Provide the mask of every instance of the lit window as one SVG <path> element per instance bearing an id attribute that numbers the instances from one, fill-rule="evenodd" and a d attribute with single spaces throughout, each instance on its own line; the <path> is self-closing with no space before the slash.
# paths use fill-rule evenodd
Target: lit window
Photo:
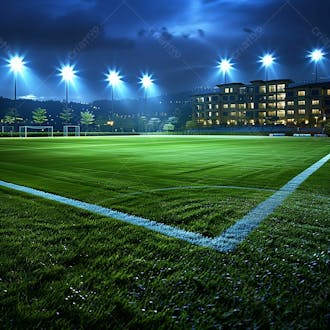
<path id="1" fill-rule="evenodd" d="M 227 108 L 226 109 L 230 106 L 227 104 L 223 104 L 223 108 Z"/>
<path id="2" fill-rule="evenodd" d="M 305 109 L 299 109 L 298 112 L 298 114 L 303 115 L 305 114 Z"/>
<path id="3" fill-rule="evenodd" d="M 291 119 L 287 119 L 287 122 L 291 122 L 290 123 L 294 122 L 294 119 L 292 117 Z"/>
<path id="4" fill-rule="evenodd" d="M 294 110 L 288 110 L 287 113 L 289 115 L 294 115 Z"/>
<path id="5" fill-rule="evenodd" d="M 268 114 L 268 116 L 273 117 L 277 116 L 276 115 L 276 111 L 269 111 Z"/>
<path id="6" fill-rule="evenodd" d="M 279 110 L 277 113 L 278 117 L 282 117 L 281 118 L 285 117 L 285 110 Z"/>
<path id="7" fill-rule="evenodd" d="M 280 92 L 284 92 L 285 90 L 285 84 L 278 84 L 277 87 L 277 91 Z"/>
<path id="8" fill-rule="evenodd" d="M 312 109 L 312 114 L 319 114 L 322 112 L 318 109 Z"/>
<path id="9" fill-rule="evenodd" d="M 283 101 L 277 103 L 277 108 L 280 109 L 284 109 L 285 107 L 285 102 Z"/>
<path id="10" fill-rule="evenodd" d="M 231 104 L 230 107 L 230 108 L 234 109 L 232 108 L 236 108 L 236 105 L 235 104 Z"/>
<path id="11" fill-rule="evenodd" d="M 303 90 L 299 90 L 301 91 L 298 91 L 298 96 L 305 96 L 306 94 L 307 93 Z"/>
<path id="12" fill-rule="evenodd" d="M 216 116 L 219 116 L 219 112 L 216 112 Z"/>
<path id="13" fill-rule="evenodd" d="M 293 106 L 294 105 L 294 101 L 288 101 L 287 104 L 289 106 Z"/>
<path id="14" fill-rule="evenodd" d="M 327 95 L 330 95 L 330 89 L 327 89 Z"/>
<path id="15" fill-rule="evenodd" d="M 260 86 L 259 89 L 259 93 L 266 93 L 266 86 Z"/>
<path id="16" fill-rule="evenodd" d="M 277 99 L 280 100 L 285 100 L 286 94 L 284 93 L 280 93 L 278 94 L 277 95 Z"/>
<path id="17" fill-rule="evenodd" d="M 248 106 L 250 109 L 254 109 L 254 103 L 252 102 L 248 104 Z"/>
<path id="18" fill-rule="evenodd" d="M 298 100 L 298 105 L 305 105 L 305 100 L 300 100 L 299 102 Z"/>
<path id="19" fill-rule="evenodd" d="M 200 100 L 200 102 L 204 102 L 204 97 L 201 97 Z"/>
<path id="20" fill-rule="evenodd" d="M 212 109 L 212 104 L 208 104 L 208 109 Z"/>
<path id="21" fill-rule="evenodd" d="M 243 103 L 242 103 L 240 104 L 239 105 L 239 109 L 245 109 L 246 107 L 247 106 Z"/>
<path id="22" fill-rule="evenodd" d="M 233 88 L 225 88 L 225 93 L 233 93 Z"/>
<path id="23" fill-rule="evenodd" d="M 220 121 L 218 120 L 216 120 L 216 125 L 220 125 Z"/>
<path id="24" fill-rule="evenodd" d="M 259 103 L 259 108 L 261 109 L 265 109 L 266 107 L 266 103 Z"/>
<path id="25" fill-rule="evenodd" d="M 319 105 L 320 101 L 318 100 L 312 100 L 312 105 Z"/>
<path id="26" fill-rule="evenodd" d="M 211 117 L 212 117 L 212 112 L 210 112 L 212 111 L 208 112 L 208 116 Z"/>
<path id="27" fill-rule="evenodd" d="M 219 109 L 219 104 L 216 104 L 215 107 L 217 109 Z"/>
<path id="28" fill-rule="evenodd" d="M 276 92 L 276 85 L 269 85 L 269 92 Z"/>
<path id="29" fill-rule="evenodd" d="M 234 111 L 230 112 L 230 116 L 236 117 L 234 116 L 236 116 L 236 112 L 232 112 Z"/>

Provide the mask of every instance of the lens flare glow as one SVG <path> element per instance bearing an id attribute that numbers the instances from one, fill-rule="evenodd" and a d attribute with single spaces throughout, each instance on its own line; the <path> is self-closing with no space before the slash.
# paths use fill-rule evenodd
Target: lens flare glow
<path id="1" fill-rule="evenodd" d="M 265 54 L 265 55 L 261 57 L 260 61 L 262 64 L 262 66 L 266 67 L 266 68 L 271 66 L 274 63 L 275 59 L 272 54 Z"/>
<path id="2" fill-rule="evenodd" d="M 317 62 L 321 61 L 324 57 L 324 55 L 325 55 L 321 49 L 317 49 L 313 50 L 313 51 L 309 53 L 309 56 L 313 62 Z"/>
<path id="3" fill-rule="evenodd" d="M 112 87 L 114 87 L 118 85 L 122 82 L 122 77 L 119 72 L 115 71 L 116 70 L 111 70 L 107 75 L 107 80 Z"/>
<path id="4" fill-rule="evenodd" d="M 72 82 L 74 80 L 76 71 L 75 72 L 73 66 L 65 65 L 67 66 L 63 66 L 60 70 L 60 73 L 62 77 L 63 80 L 67 82 Z"/>
<path id="5" fill-rule="evenodd" d="M 23 57 L 17 56 L 17 55 L 13 57 L 9 60 L 9 65 L 12 72 L 17 73 L 22 73 L 22 72 L 24 68 L 24 62 Z"/>
<path id="6" fill-rule="evenodd" d="M 152 79 L 152 75 L 147 74 L 143 74 L 142 77 L 139 78 L 139 82 L 145 89 L 149 89 L 152 85 L 154 80 Z"/>
<path id="7" fill-rule="evenodd" d="M 229 59 L 222 59 L 219 63 L 219 67 L 220 71 L 224 74 L 228 73 L 233 67 L 233 65 L 230 61 Z"/>

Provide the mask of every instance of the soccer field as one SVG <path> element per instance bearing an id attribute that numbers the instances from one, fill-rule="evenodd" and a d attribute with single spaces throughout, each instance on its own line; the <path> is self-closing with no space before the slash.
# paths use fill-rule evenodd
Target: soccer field
<path id="1" fill-rule="evenodd" d="M 308 179 L 230 254 L 224 254 L 142 228 L 81 210 L 0 187 L 2 224 L 1 237 L 1 265 L 5 274 L 0 283 L 2 297 L 1 308 L 5 324 L 40 324 L 46 326 L 53 323 L 58 327 L 87 326 L 130 328 L 146 326 L 159 327 L 217 327 L 290 326 L 326 326 L 327 303 L 325 293 L 329 287 L 326 271 L 328 261 L 327 250 L 329 238 L 330 165 L 328 161 Z M 0 180 L 112 209 L 211 238 L 220 235 L 292 179 L 330 152 L 330 141 L 326 138 L 297 138 L 190 136 L 140 136 L 136 137 L 0 139 Z M 35 313 L 29 316 L 28 307 Z"/>

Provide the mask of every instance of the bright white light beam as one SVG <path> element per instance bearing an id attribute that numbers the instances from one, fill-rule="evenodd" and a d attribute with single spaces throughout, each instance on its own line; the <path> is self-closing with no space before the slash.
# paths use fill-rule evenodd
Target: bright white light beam
<path id="1" fill-rule="evenodd" d="M 107 80 L 112 87 L 117 86 L 119 84 L 120 84 L 122 77 L 119 72 L 115 71 L 116 70 L 111 70 L 107 75 Z"/>
<path id="2" fill-rule="evenodd" d="M 141 78 L 140 76 L 140 84 L 142 84 L 142 86 L 146 89 L 150 88 L 153 83 L 154 79 L 153 81 L 152 76 L 148 74 L 144 74 Z"/>
<path id="3" fill-rule="evenodd" d="M 65 66 L 64 66 L 60 69 L 60 73 L 64 81 L 65 80 L 67 82 L 72 82 L 75 76 L 75 72 L 73 67 L 68 65 Z"/>
<path id="4" fill-rule="evenodd" d="M 9 65 L 11 69 L 14 73 L 21 73 L 23 71 L 24 67 L 24 62 L 22 57 L 18 56 L 13 56 L 9 61 Z"/>

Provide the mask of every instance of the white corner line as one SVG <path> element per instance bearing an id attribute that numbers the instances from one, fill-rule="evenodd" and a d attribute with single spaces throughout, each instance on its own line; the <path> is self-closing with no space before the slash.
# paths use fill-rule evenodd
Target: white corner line
<path id="1" fill-rule="evenodd" d="M 303 182 L 330 159 L 330 154 L 329 154 L 296 176 L 271 196 L 256 207 L 240 220 L 226 230 L 221 235 L 214 238 L 206 237 L 200 234 L 188 231 L 148 219 L 113 210 L 112 209 L 50 193 L 24 186 L 15 184 L 0 180 L 0 186 L 22 192 L 67 205 L 88 211 L 99 215 L 108 217 L 151 230 L 173 238 L 180 239 L 199 246 L 211 248 L 221 252 L 232 252 L 249 234 L 256 227 L 277 207 Z"/>

